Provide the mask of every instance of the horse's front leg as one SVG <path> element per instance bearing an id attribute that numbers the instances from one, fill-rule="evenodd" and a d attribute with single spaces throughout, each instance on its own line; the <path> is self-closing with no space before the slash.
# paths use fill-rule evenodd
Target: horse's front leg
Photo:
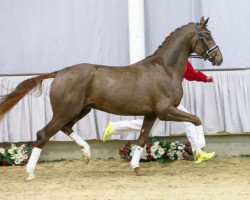
<path id="1" fill-rule="evenodd" d="M 164 112 L 164 109 L 157 111 L 157 115 L 160 120 L 167 121 L 187 122 L 191 122 L 192 123 L 197 127 L 202 125 L 201 120 L 197 116 L 184 111 L 177 108 L 173 106 L 169 106 L 171 107 L 166 111 L 168 112 Z"/>
<path id="2" fill-rule="evenodd" d="M 192 149 L 194 152 L 197 158 L 201 155 L 202 151 L 202 148 L 206 147 L 205 146 L 205 139 L 202 124 L 200 119 L 195 115 L 190 114 L 181 104 L 177 108 L 173 106 L 170 107 L 167 111 L 168 112 L 157 112 L 158 116 L 160 120 L 171 121 L 184 121 L 185 127 L 185 131 L 189 141 L 191 143 Z"/>
<path id="3" fill-rule="evenodd" d="M 157 117 L 155 116 L 157 115 L 148 115 L 150 116 L 145 116 L 144 119 L 140 134 L 138 141 L 139 142 L 139 146 L 136 147 L 134 154 L 131 161 L 131 166 L 135 171 L 136 175 L 140 175 L 141 173 L 140 167 L 139 164 L 140 159 L 147 140 L 149 136 L 149 134 L 154 123 Z"/>

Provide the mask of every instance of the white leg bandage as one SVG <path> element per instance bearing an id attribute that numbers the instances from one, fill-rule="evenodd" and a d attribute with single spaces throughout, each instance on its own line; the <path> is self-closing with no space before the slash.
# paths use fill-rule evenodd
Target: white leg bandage
<path id="1" fill-rule="evenodd" d="M 131 164 L 131 166 L 133 169 L 139 167 L 139 162 L 141 157 L 142 151 L 143 153 L 143 148 L 139 146 L 136 147 L 136 148 L 130 164 Z"/>
<path id="2" fill-rule="evenodd" d="M 83 154 L 89 157 L 90 157 L 90 147 L 88 143 L 77 134 L 73 132 L 74 133 L 72 133 L 69 135 L 78 145 L 82 147 Z"/>
<path id="3" fill-rule="evenodd" d="M 32 153 L 29 159 L 27 166 L 26 165 L 26 170 L 29 175 L 28 180 L 31 180 L 35 178 L 34 175 L 34 171 L 39 158 L 41 153 L 42 149 L 35 147 L 34 147 L 32 151 Z"/>
<path id="4" fill-rule="evenodd" d="M 198 147 L 200 148 L 204 148 L 205 146 L 205 140 L 204 133 L 202 125 L 197 126 L 195 127 L 196 129 L 197 137 Z"/>

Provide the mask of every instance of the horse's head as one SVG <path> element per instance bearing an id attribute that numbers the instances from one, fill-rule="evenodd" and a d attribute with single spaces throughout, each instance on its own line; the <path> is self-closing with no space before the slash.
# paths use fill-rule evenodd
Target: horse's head
<path id="1" fill-rule="evenodd" d="M 208 60 L 213 64 L 211 65 L 216 65 L 218 66 L 222 64 L 223 58 L 221 51 L 219 49 L 218 45 L 217 45 L 212 37 L 211 33 L 207 28 L 207 23 L 209 18 L 208 17 L 205 21 L 203 16 L 200 21 L 200 23 L 196 24 L 195 25 L 196 33 L 193 37 L 191 47 L 192 45 L 192 51 L 202 57 L 203 59 Z"/>

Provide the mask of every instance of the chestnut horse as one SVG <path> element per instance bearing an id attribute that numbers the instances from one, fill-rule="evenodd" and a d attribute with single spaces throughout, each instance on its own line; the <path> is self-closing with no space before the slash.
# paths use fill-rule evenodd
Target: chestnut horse
<path id="1" fill-rule="evenodd" d="M 169 35 L 165 40 L 152 55 L 132 65 L 120 67 L 113 67 L 90 64 L 79 64 L 65 68 L 61 70 L 40 75 L 21 82 L 13 92 L 1 98 L 0 107 L 0 117 L 10 110 L 16 103 L 32 90 L 41 84 L 44 79 L 54 78 L 50 90 L 50 99 L 53 112 L 53 116 L 51 120 L 44 128 L 37 132 L 37 148 L 42 149 L 52 136 L 60 130 L 69 135 L 73 132 L 72 128 L 74 124 L 88 114 L 92 108 L 114 114 L 119 115 L 124 115 L 145 116 L 138 141 L 140 147 L 144 147 L 145 144 L 156 118 L 167 121 L 187 121 L 192 123 L 196 126 L 201 125 L 201 121 L 197 116 L 178 110 L 177 107 L 179 105 L 183 95 L 182 86 L 182 78 L 186 65 L 186 63 L 191 53 L 195 53 L 204 58 L 209 60 L 213 65 L 221 65 L 223 59 L 222 54 L 211 35 L 211 33 L 207 28 L 208 19 L 206 20 L 202 17 L 199 23 L 190 23 L 179 28 Z M 33 169 L 27 173 L 32 174 L 40 154 L 37 157 L 33 151 L 28 164 L 32 165 Z M 139 165 L 134 171 L 139 171 Z"/>

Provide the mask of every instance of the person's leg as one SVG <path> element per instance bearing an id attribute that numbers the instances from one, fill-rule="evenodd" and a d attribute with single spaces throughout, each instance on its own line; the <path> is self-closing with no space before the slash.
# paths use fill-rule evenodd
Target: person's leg
<path id="1" fill-rule="evenodd" d="M 206 144 L 205 141 L 204 133 L 203 128 L 202 126 L 196 126 L 195 129 L 196 127 L 196 131 L 197 137 L 198 147 L 202 149 L 203 148 L 204 148 Z"/>
<path id="2" fill-rule="evenodd" d="M 115 122 L 110 121 L 103 134 L 102 140 L 104 141 L 113 134 L 125 134 L 133 132 L 138 132 L 139 134 L 143 123 L 143 119 L 137 119 L 135 120 L 126 120 Z"/>
<path id="3" fill-rule="evenodd" d="M 199 149 L 203 149 L 205 147 L 206 144 L 204 134 L 203 127 L 201 126 L 195 126 L 196 130 L 198 145 Z M 215 153 L 214 151 L 210 153 L 207 153 L 203 150 L 202 151 L 202 152 L 198 158 L 197 157 L 196 163 L 200 163 L 207 160 L 212 159 L 210 158 L 214 157 Z"/>
<path id="4" fill-rule="evenodd" d="M 189 122 L 184 122 L 186 134 L 189 141 L 191 145 L 192 149 L 194 153 L 194 158 L 195 156 L 196 163 L 198 163 L 202 162 L 211 158 L 215 155 L 215 152 L 210 153 L 206 153 L 206 152 L 202 150 L 205 146 L 205 139 L 202 125 L 196 126 Z M 184 106 L 180 104 L 177 108 L 188 113 L 190 112 L 184 107 Z"/>
<path id="5" fill-rule="evenodd" d="M 200 148 L 199 147 L 197 138 L 196 129 L 194 125 L 192 123 L 188 122 L 183 122 L 185 126 L 185 132 L 189 142 L 190 142 L 192 149 L 194 152 L 199 151 Z"/>
<path id="6" fill-rule="evenodd" d="M 198 142 L 198 139 L 196 130 L 196 126 L 190 122 L 183 122 L 185 126 L 185 131 L 188 139 L 191 145 L 193 151 L 196 152 L 201 152 L 201 150 L 200 146 Z M 188 113 L 190 112 L 184 107 L 184 106 L 180 104 L 177 108 L 180 110 L 184 111 Z"/>

